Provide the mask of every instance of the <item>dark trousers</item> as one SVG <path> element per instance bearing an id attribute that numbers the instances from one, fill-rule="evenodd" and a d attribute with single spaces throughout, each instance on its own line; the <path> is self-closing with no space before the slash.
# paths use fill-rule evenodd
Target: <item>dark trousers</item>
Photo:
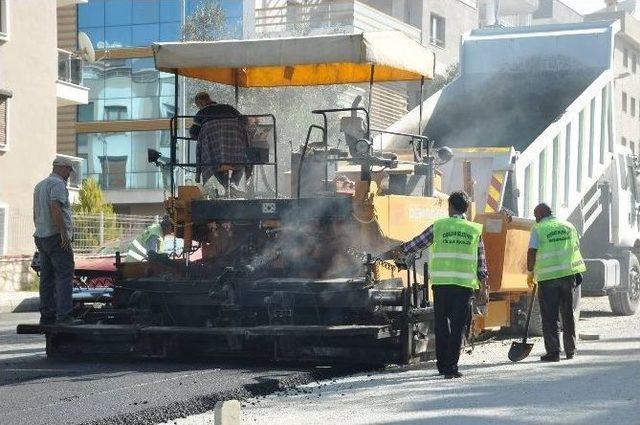
<path id="1" fill-rule="evenodd" d="M 39 287 L 40 297 L 40 309 L 42 318 L 51 318 L 55 317 L 60 320 L 66 318 L 72 312 L 72 293 L 73 289 L 74 261 L 73 253 L 71 248 L 63 249 L 60 244 L 61 240 L 60 235 L 57 234 L 52 236 L 44 238 L 35 237 L 35 243 L 39 251 L 40 273 L 40 283 Z"/>
<path id="2" fill-rule="evenodd" d="M 560 313 L 563 324 L 563 341 L 565 353 L 574 353 L 576 344 L 575 323 L 573 312 L 573 292 L 575 285 L 575 276 L 568 276 L 561 278 L 548 280 L 539 282 L 539 299 L 545 348 L 547 353 L 558 353 L 560 349 L 558 319 Z"/>
<path id="3" fill-rule="evenodd" d="M 458 364 L 464 333 L 471 313 L 470 304 L 472 293 L 471 289 L 453 285 L 438 285 L 433 287 L 434 297 L 435 336 L 437 367 L 439 372 L 445 374 L 458 372 Z"/>

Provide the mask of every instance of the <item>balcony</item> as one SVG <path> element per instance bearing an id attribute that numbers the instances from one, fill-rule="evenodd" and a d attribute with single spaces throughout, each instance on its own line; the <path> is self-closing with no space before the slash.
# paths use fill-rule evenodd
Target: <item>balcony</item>
<path id="1" fill-rule="evenodd" d="M 290 3 L 286 6 L 257 8 L 255 12 L 255 31 L 261 36 L 283 36 L 306 35 L 333 33 L 355 33 L 371 31 L 396 30 L 421 43 L 422 31 L 417 28 L 365 4 L 355 0 L 333 0 L 310 3 Z"/>
<path id="2" fill-rule="evenodd" d="M 82 71 L 83 61 L 72 53 L 58 48 L 58 77 L 56 86 L 57 96 L 57 103 L 58 107 L 65 106 L 87 104 L 88 100 L 89 88 L 82 86 Z"/>

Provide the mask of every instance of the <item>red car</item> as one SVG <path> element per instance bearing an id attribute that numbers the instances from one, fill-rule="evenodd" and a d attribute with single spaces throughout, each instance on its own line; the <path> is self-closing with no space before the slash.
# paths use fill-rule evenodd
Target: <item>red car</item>
<path id="1" fill-rule="evenodd" d="M 97 248 L 91 253 L 87 255 L 75 255 L 75 266 L 73 298 L 75 302 L 92 302 L 107 301 L 111 298 L 112 289 L 116 273 L 115 259 L 117 250 L 121 252 L 124 258 L 126 248 L 131 241 L 118 242 L 107 243 Z M 165 244 L 167 253 L 181 254 L 184 241 L 180 238 L 166 237 Z M 32 260 L 31 266 L 38 274 L 40 270 L 37 250 Z M 192 262 L 202 258 L 202 250 L 199 249 L 190 256 Z"/>

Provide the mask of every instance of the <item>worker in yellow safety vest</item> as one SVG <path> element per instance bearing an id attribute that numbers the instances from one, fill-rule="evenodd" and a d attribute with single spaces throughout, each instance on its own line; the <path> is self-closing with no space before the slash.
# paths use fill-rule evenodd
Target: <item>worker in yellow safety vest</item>
<path id="1" fill-rule="evenodd" d="M 439 373 L 447 379 L 462 377 L 458 369 L 458 362 L 464 333 L 470 321 L 472 300 L 475 291 L 479 289 L 478 304 L 486 304 L 488 300 L 488 272 L 482 237 L 482 224 L 467 221 L 465 215 L 471 202 L 465 192 L 452 192 L 448 199 L 449 217 L 437 220 L 423 232 L 410 241 L 391 250 L 382 255 L 383 259 L 399 258 L 429 247 L 429 279 L 433 289 L 434 301 L 435 338 L 437 366 Z"/>
<path id="2" fill-rule="evenodd" d="M 168 235 L 173 233 L 173 227 L 169 217 L 165 215 L 160 222 L 152 224 L 145 229 L 141 235 L 140 235 L 130 243 L 126 252 L 125 262 L 138 262 L 147 261 L 149 252 L 163 253 L 164 249 L 164 236 Z"/>
<path id="3" fill-rule="evenodd" d="M 538 294 L 546 354 L 541 357 L 541 362 L 559 362 L 560 344 L 559 339 L 558 318 L 560 313 L 563 323 L 563 341 L 566 358 L 570 359 L 574 357 L 576 350 L 576 339 L 575 322 L 573 312 L 573 294 L 575 289 L 582 281 L 582 273 L 586 271 L 586 267 L 581 255 L 577 231 L 572 224 L 555 218 L 550 207 L 544 202 L 535 207 L 534 212 L 536 223 L 531 232 L 529 247 L 527 255 L 527 270 L 532 273 L 539 286 Z"/>

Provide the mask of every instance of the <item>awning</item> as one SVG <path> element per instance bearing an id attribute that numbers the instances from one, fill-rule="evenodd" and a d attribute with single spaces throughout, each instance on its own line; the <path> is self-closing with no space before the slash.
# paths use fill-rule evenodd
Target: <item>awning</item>
<path id="1" fill-rule="evenodd" d="M 327 35 L 304 37 L 243 40 L 229 40 L 209 42 L 188 42 L 154 43 L 153 48 L 157 70 L 214 82 L 242 87 L 303 86 L 370 82 L 371 69 L 374 65 L 373 82 L 418 80 L 422 77 L 429 79 L 433 78 L 435 55 L 420 44 L 399 32 L 392 31 L 351 34 Z"/>

